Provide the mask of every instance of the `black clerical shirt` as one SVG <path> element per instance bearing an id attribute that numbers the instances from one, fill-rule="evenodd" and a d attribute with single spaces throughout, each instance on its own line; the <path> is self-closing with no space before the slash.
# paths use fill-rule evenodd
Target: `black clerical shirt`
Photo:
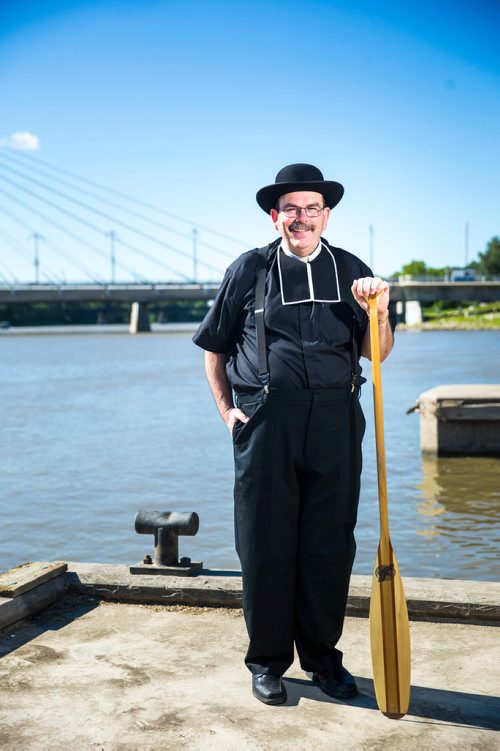
<path id="1" fill-rule="evenodd" d="M 332 247 L 322 238 L 320 252 L 315 252 L 309 265 L 285 254 L 279 240 L 269 245 L 264 310 L 264 316 L 271 388 L 288 389 L 323 389 L 346 385 L 351 382 L 352 362 L 352 339 L 354 334 L 359 351 L 369 318 L 352 296 L 351 286 L 354 279 L 373 275 L 370 269 L 358 258 L 342 249 Z M 257 249 L 243 254 L 229 266 L 213 304 L 193 338 L 194 342 L 204 350 L 228 355 L 226 369 L 231 386 L 238 394 L 259 389 L 255 318 L 255 291 L 257 260 Z"/>

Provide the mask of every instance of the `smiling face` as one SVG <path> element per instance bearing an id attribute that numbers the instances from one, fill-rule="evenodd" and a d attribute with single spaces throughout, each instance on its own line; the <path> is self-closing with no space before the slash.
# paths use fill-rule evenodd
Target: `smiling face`
<path id="1" fill-rule="evenodd" d="M 327 225 L 331 209 L 325 206 L 318 217 L 308 217 L 302 210 L 299 217 L 297 210 L 292 217 L 287 217 L 283 210 L 292 207 L 304 209 L 309 208 L 321 209 L 324 205 L 324 197 L 318 192 L 299 191 L 282 195 L 278 202 L 278 209 L 272 209 L 270 213 L 273 223 L 283 239 L 284 247 L 296 255 L 303 257 L 310 255 L 318 245 L 322 234 Z"/>

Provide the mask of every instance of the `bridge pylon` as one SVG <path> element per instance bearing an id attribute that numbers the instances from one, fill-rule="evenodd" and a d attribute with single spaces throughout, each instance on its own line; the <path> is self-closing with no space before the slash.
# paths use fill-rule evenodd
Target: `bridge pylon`
<path id="1" fill-rule="evenodd" d="M 148 311 L 146 303 L 137 302 L 133 302 L 131 306 L 131 311 L 129 328 L 129 332 L 132 334 L 150 332 L 151 330 Z"/>

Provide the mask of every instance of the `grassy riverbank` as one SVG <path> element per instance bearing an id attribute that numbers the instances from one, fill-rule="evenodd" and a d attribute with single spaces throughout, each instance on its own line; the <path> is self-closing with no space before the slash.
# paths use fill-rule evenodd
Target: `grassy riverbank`
<path id="1" fill-rule="evenodd" d="M 463 306 L 447 310 L 440 309 L 437 305 L 423 309 L 424 322 L 410 327 L 428 330 L 491 330 L 500 329 L 500 303 L 483 303 L 485 304 Z"/>

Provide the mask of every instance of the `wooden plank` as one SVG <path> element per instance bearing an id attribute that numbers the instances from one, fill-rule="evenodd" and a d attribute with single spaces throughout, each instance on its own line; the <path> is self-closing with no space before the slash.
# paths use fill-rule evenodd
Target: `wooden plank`
<path id="1" fill-rule="evenodd" d="M 41 610 L 57 601 L 66 591 L 67 587 L 65 577 L 63 576 L 58 576 L 15 598 L 0 598 L 0 631 L 5 628 Z"/>
<path id="2" fill-rule="evenodd" d="M 63 574 L 67 571 L 67 564 L 62 562 L 27 562 L 0 574 L 0 597 L 15 598 L 47 581 Z"/>

